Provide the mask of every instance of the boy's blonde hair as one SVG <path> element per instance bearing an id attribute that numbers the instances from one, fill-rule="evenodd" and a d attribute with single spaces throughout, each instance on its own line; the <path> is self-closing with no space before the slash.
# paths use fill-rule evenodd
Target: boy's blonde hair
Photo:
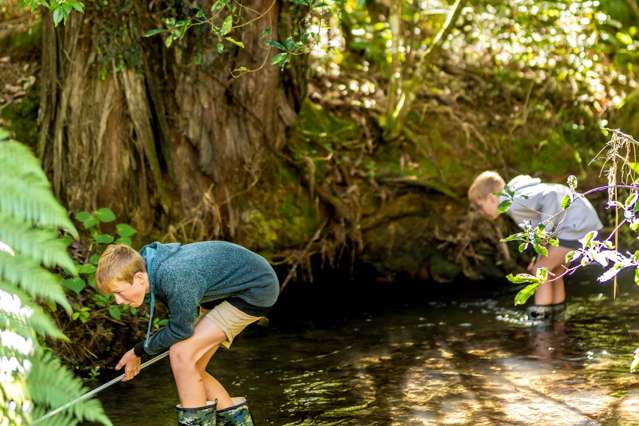
<path id="1" fill-rule="evenodd" d="M 126 245 L 120 244 L 112 244 L 107 247 L 100 257 L 96 272 L 96 282 L 98 290 L 101 294 L 108 294 L 112 292 L 112 288 L 116 281 L 125 281 L 131 283 L 136 272 L 146 272 L 145 263 L 143 258 L 137 251 Z"/>
<path id="2" fill-rule="evenodd" d="M 497 172 L 491 171 L 484 171 L 475 178 L 468 190 L 468 197 L 471 202 L 483 199 L 487 196 L 493 193 L 502 191 L 505 185 L 505 181 L 503 179 Z"/>

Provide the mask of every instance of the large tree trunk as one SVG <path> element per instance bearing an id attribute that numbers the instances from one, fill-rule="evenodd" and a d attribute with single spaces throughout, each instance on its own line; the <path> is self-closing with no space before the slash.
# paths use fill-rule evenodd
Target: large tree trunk
<path id="1" fill-rule="evenodd" d="M 39 122 L 41 129 L 39 148 L 46 169 L 51 175 L 55 191 L 71 210 L 91 209 L 107 205 L 145 232 L 155 228 L 168 229 L 183 238 L 218 237 L 223 234 L 233 236 L 233 213 L 230 200 L 241 190 L 258 182 L 264 160 L 284 143 L 285 130 L 295 119 L 295 104 L 282 83 L 282 72 L 270 64 L 271 51 L 258 37 L 269 26 L 275 39 L 281 15 L 279 4 L 269 1 L 251 0 L 243 5 L 258 11 L 267 11 L 263 17 L 244 29 L 240 37 L 246 48 L 234 48 L 219 56 L 215 49 L 216 42 L 205 28 L 194 28 L 183 41 L 170 48 L 165 47 L 160 36 L 143 39 L 142 34 L 158 25 L 157 4 L 136 0 L 119 0 L 102 7 L 88 1 L 85 15 L 73 14 L 65 25 L 55 29 L 49 17 L 44 17 L 42 88 Z M 233 79 L 231 71 L 241 66 L 257 70 Z M 195 65 L 195 55 L 202 60 Z"/>

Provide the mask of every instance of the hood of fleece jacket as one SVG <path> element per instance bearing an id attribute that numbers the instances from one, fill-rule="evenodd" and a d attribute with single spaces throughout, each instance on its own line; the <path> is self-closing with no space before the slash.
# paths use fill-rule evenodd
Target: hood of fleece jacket
<path id="1" fill-rule="evenodd" d="M 510 180 L 507 184 L 507 187 L 515 193 L 520 190 L 526 187 L 541 184 L 541 179 L 532 177 L 528 175 L 519 175 Z"/>
<path id="2" fill-rule="evenodd" d="M 143 347 L 147 347 L 153 321 L 155 304 L 156 279 L 158 267 L 167 259 L 176 253 L 182 244 L 177 243 L 163 244 L 158 242 L 154 242 L 143 247 L 140 252 L 145 262 L 149 279 L 150 292 L 145 295 L 144 302 L 150 304 L 150 311 L 148 325 Z"/>
<path id="3" fill-rule="evenodd" d="M 159 266 L 167 259 L 176 253 L 179 249 L 181 245 L 180 243 L 174 243 L 164 244 L 157 242 L 153 242 L 143 247 L 140 251 L 140 253 L 145 262 L 149 279 L 149 283 L 151 287 L 151 291 L 153 290 L 157 281 L 156 277 Z"/>

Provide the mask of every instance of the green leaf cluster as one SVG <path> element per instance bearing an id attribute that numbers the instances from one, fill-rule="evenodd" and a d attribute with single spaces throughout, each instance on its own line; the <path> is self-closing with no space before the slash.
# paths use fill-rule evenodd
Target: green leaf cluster
<path id="1" fill-rule="evenodd" d="M 0 331 L 6 335 L 12 335 L 11 343 L 0 345 L 0 360 L 15 360 L 15 364 L 6 364 L 7 371 L 0 385 L 0 418 L 8 420 L 9 424 L 26 424 L 85 392 L 81 382 L 40 344 L 41 338 L 66 339 L 51 318 L 35 300 L 54 306 L 58 305 L 71 313 L 71 307 L 65 296 L 60 277 L 49 270 L 57 267 L 71 276 L 77 275 L 78 270 L 66 251 L 66 242 L 59 238 L 60 230 L 77 237 L 78 233 L 64 209 L 55 198 L 37 160 L 27 147 L 10 139 L 7 132 L 0 129 Z M 111 425 L 97 400 L 78 402 L 70 409 L 48 419 L 47 424 L 73 425 L 86 420 Z"/>
<path id="2" fill-rule="evenodd" d="M 72 298 L 79 300 L 73 307 L 72 319 L 85 323 L 105 313 L 114 319 L 119 320 L 126 314 L 137 315 L 137 309 L 124 305 L 117 305 L 111 295 L 106 296 L 97 293 L 95 275 L 100 255 L 108 245 L 113 243 L 131 246 L 133 237 L 138 231 L 130 225 L 125 223 L 116 223 L 116 215 L 110 208 L 100 208 L 92 212 L 82 211 L 73 215 L 85 233 L 88 240 L 84 242 L 88 247 L 89 254 L 84 262 L 76 261 L 74 266 L 79 276 L 68 276 L 63 280 L 62 284 Z"/>

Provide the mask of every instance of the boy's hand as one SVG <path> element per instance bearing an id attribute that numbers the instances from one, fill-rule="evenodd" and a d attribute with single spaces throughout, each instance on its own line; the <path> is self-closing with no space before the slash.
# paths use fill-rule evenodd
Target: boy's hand
<path id="1" fill-rule="evenodd" d="M 120 370 L 123 366 L 125 369 L 125 376 L 123 381 L 127 381 L 130 380 L 138 374 L 140 370 L 141 358 L 135 355 L 134 349 L 132 349 L 125 353 L 116 366 L 114 370 Z"/>

